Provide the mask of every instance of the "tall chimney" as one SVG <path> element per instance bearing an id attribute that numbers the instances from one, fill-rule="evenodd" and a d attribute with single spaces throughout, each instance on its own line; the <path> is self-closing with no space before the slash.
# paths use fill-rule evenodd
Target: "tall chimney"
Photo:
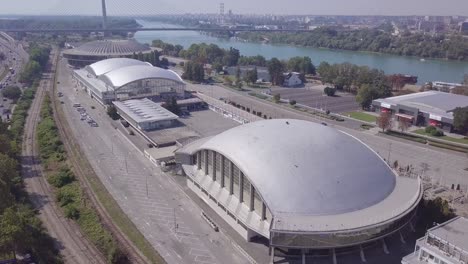
<path id="1" fill-rule="evenodd" d="M 106 4 L 105 0 L 102 0 L 102 12 L 103 18 L 102 27 L 103 29 L 107 29 L 107 19 L 106 8 Z"/>

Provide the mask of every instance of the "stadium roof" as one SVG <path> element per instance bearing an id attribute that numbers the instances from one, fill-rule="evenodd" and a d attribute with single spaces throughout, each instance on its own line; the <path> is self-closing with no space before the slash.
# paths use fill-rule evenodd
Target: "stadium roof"
<path id="1" fill-rule="evenodd" d="M 384 160 L 362 142 L 350 135 L 336 129 L 306 121 L 290 119 L 275 119 L 254 122 L 233 128 L 215 136 L 190 143 L 179 151 L 191 154 L 202 149 L 214 150 L 231 160 L 247 177 L 265 202 L 274 217 L 272 228 L 278 230 L 294 230 L 309 231 L 355 229 L 364 226 L 381 223 L 393 218 L 400 217 L 416 206 L 421 196 L 419 180 L 397 176 Z"/>
<path id="2" fill-rule="evenodd" d="M 134 65 L 116 69 L 105 74 L 98 78 L 116 89 L 125 85 L 139 80 L 150 79 L 165 79 L 175 81 L 183 84 L 184 82 L 178 74 L 173 71 L 147 65 Z"/>
<path id="3" fill-rule="evenodd" d="M 429 113 L 436 114 L 445 117 L 449 118 L 453 118 L 452 112 L 455 108 L 460 107 L 464 107 L 468 106 L 468 96 L 459 95 L 448 93 L 436 91 L 427 91 L 425 92 L 416 93 L 405 95 L 392 97 L 383 99 L 379 99 L 375 100 L 376 102 L 385 103 L 392 105 L 398 104 L 419 109 L 419 111 Z"/>
<path id="4" fill-rule="evenodd" d="M 142 44 L 132 39 L 128 40 L 101 40 L 89 42 L 83 44 L 71 50 L 67 50 L 63 52 L 71 55 L 96 56 L 109 56 L 130 55 L 134 53 L 145 52 L 151 51 L 151 49 L 148 45 Z"/>
<path id="5" fill-rule="evenodd" d="M 136 65 L 140 65 L 153 66 L 149 63 L 133 59 L 125 58 L 112 58 L 110 59 L 102 60 L 87 66 L 86 65 L 86 70 L 88 70 L 91 74 L 92 72 L 95 76 L 99 76 L 120 68 L 130 66 Z"/>
<path id="6" fill-rule="evenodd" d="M 150 122 L 154 122 L 168 120 L 173 120 L 178 118 L 178 116 L 161 106 L 161 104 L 156 103 L 146 98 L 139 100 L 129 100 L 121 102 L 119 101 L 114 101 L 113 103 L 119 110 L 123 111 L 131 118 L 137 123 Z"/>

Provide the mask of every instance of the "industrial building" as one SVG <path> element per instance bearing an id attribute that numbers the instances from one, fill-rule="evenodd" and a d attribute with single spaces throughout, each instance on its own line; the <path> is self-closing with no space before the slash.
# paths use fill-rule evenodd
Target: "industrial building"
<path id="1" fill-rule="evenodd" d="M 104 105 L 110 104 L 114 101 L 143 98 L 150 98 L 154 101 L 163 101 L 169 98 L 175 97 L 181 99 L 185 99 L 185 83 L 179 75 L 173 71 L 155 67 L 148 63 L 133 59 L 123 58 L 113 58 L 100 61 L 74 71 L 73 76 L 79 86 L 87 91 L 89 95 Z"/>
<path id="2" fill-rule="evenodd" d="M 178 117 L 178 116 L 169 111 L 163 107 L 158 103 L 156 103 L 146 98 L 145 99 L 135 100 L 129 100 L 121 102 L 119 101 L 114 101 L 113 103 L 115 106 L 119 115 L 131 125 L 139 130 L 148 131 L 159 129 L 167 128 L 173 126 Z"/>
<path id="3" fill-rule="evenodd" d="M 142 44 L 132 39 L 128 40 L 99 40 L 85 43 L 72 49 L 68 49 L 63 52 L 63 57 L 66 58 L 69 64 L 75 67 L 83 67 L 99 61 L 111 58 L 132 58 L 136 54 L 142 53 L 143 54 L 150 54 L 153 50 L 148 45 Z"/>
<path id="4" fill-rule="evenodd" d="M 438 127 L 446 131 L 452 132 L 453 126 L 453 111 L 458 107 L 468 107 L 468 96 L 459 95 L 436 91 L 426 91 L 428 92 L 423 92 L 375 100 L 371 103 L 377 112 L 391 113 L 396 118 L 406 120 L 414 125 L 421 126 L 426 126 L 430 125 Z"/>
<path id="5" fill-rule="evenodd" d="M 187 185 L 195 193 L 235 230 L 248 241 L 255 239 L 266 240 L 274 255 L 275 250 L 300 252 L 304 256 L 316 250 L 326 250 L 335 256 L 335 249 L 354 248 L 365 243 L 381 240 L 411 223 L 422 195 L 420 179 L 398 176 L 381 157 L 356 138 L 339 130 L 311 122 L 291 119 L 273 119 L 253 122 L 236 127 L 216 135 L 191 142 L 176 151 L 176 160 L 187 177 Z"/>
<path id="6" fill-rule="evenodd" d="M 468 219 L 461 217 L 457 217 L 446 222 L 436 226 L 428 230 L 425 236 L 417 240 L 414 253 L 409 254 L 402 259 L 402 264 L 415 264 L 426 263 L 449 264 L 464 264 L 468 263 Z"/>

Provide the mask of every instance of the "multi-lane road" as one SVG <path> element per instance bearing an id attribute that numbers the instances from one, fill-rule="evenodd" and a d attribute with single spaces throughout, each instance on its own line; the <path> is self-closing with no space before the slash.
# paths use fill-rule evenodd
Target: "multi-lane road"
<path id="1" fill-rule="evenodd" d="M 22 44 L 18 42 L 4 32 L 0 32 L 0 53 L 4 54 L 4 59 L 0 61 L 0 83 L 0 117 L 5 121 L 12 110 L 11 100 L 2 97 L 1 89 L 2 89 L 8 86 L 17 86 L 21 88 L 23 87 L 18 81 L 18 77 L 29 57 L 27 53 L 23 48 Z M 14 71 L 10 73 L 10 67 Z"/>

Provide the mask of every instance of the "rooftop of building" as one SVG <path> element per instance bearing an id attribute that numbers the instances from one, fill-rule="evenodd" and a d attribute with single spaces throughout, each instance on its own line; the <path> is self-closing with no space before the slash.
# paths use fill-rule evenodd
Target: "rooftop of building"
<path id="1" fill-rule="evenodd" d="M 457 217 L 446 222 L 436 226 L 428 230 L 428 234 L 435 236 L 442 240 L 446 241 L 468 252 L 468 219 L 463 217 Z"/>
<path id="2" fill-rule="evenodd" d="M 146 98 L 142 99 L 139 99 L 123 101 L 114 101 L 113 104 L 121 111 L 122 111 L 137 123 L 148 122 L 154 122 L 168 120 L 173 120 L 178 118 L 178 116 L 161 106 L 161 104 L 156 103 Z"/>
<path id="3" fill-rule="evenodd" d="M 330 127 L 306 121 L 290 119 L 276 119 L 253 122 L 233 128 L 215 136 L 192 142 L 179 151 L 190 154 L 203 149 L 216 151 L 229 159 L 244 173 L 258 192 L 274 216 L 273 229 L 292 231 L 321 231 L 354 229 L 384 222 L 404 215 L 414 208 L 421 196 L 420 184 L 419 180 L 397 176 L 384 160 L 362 142 L 348 134 Z"/>
<path id="4" fill-rule="evenodd" d="M 152 66 L 150 63 L 144 62 L 138 60 L 126 58 L 112 58 L 103 60 L 102 60 L 87 66 L 83 69 L 75 70 L 75 73 L 87 81 L 95 86 L 95 88 L 101 91 L 116 90 L 125 85 L 136 81 L 148 79 L 164 79 L 173 81 L 181 84 L 185 84 L 181 77 L 174 71 Z"/>
<path id="5" fill-rule="evenodd" d="M 133 53 L 146 52 L 152 51 L 148 45 L 142 44 L 133 39 L 127 40 L 100 40 L 88 42 L 81 45 L 73 49 L 66 50 L 63 52 L 69 55 L 96 56 L 105 56 L 132 55 Z"/>
<path id="6" fill-rule="evenodd" d="M 440 115 L 444 117 L 453 118 L 452 112 L 455 108 L 460 107 L 464 107 L 468 106 L 468 96 L 459 95 L 448 93 L 436 91 L 427 91 L 423 92 L 410 94 L 398 96 L 375 100 L 376 102 L 385 103 L 392 105 L 398 104 L 419 109 L 419 111 L 424 112 Z"/>

